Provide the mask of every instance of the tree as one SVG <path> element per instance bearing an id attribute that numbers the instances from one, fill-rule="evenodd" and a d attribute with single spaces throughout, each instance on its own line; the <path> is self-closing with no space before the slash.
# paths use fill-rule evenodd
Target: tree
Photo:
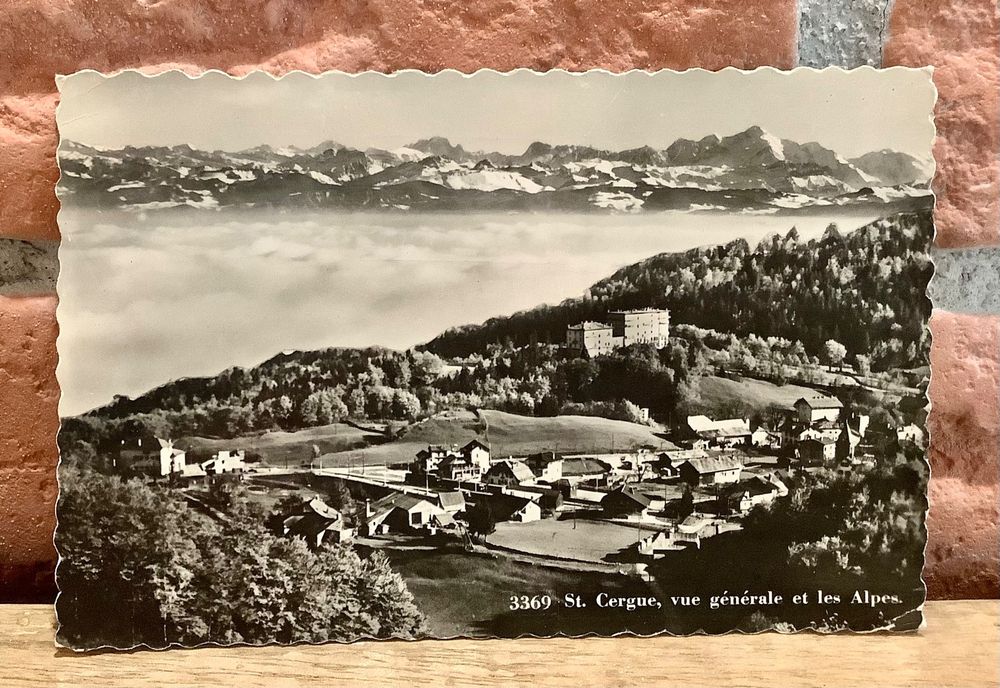
<path id="1" fill-rule="evenodd" d="M 160 648 L 171 644 L 347 641 L 363 637 L 417 637 L 424 633 L 424 620 L 404 582 L 378 554 L 364 561 L 350 546 L 324 546 L 312 552 L 303 539 L 282 537 L 269 531 L 262 515 L 235 505 L 241 517 L 216 520 L 193 510 L 168 490 L 65 466 L 61 472 L 60 525 L 57 541 L 62 558 L 58 570 L 63 593 L 59 599 L 60 639 L 78 648 L 147 645 Z"/>
<path id="2" fill-rule="evenodd" d="M 466 510 L 466 518 L 469 532 L 484 538 L 495 531 L 496 525 L 496 518 L 489 504 L 484 500 L 480 500 Z"/>
<path id="3" fill-rule="evenodd" d="M 678 500 L 677 511 L 678 519 L 683 520 L 692 514 L 694 510 L 694 501 L 693 494 L 689 486 L 685 486 L 684 491 L 679 501 Z"/>
<path id="4" fill-rule="evenodd" d="M 822 353 L 824 359 L 828 365 L 830 370 L 835 366 L 841 365 L 847 353 L 847 349 L 844 345 L 833 339 L 829 339 L 824 343 Z"/>

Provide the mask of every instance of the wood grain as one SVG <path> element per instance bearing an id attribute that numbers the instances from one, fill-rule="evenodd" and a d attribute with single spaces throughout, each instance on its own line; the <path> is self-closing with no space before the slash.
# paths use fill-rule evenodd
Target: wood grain
<path id="1" fill-rule="evenodd" d="M 87 685 L 101 687 L 168 685 L 280 688 L 287 686 L 443 686 L 605 686 L 658 685 L 766 687 L 877 686 L 884 688 L 975 688 L 1000 685 L 1000 601 L 941 601 L 926 604 L 927 627 L 918 633 L 895 635 L 839 636 L 759 634 L 718 637 L 380 642 L 320 646 L 209 648 L 187 650 L 81 653 L 55 648 L 53 610 L 47 606 L 0 605 L 0 687 Z"/>

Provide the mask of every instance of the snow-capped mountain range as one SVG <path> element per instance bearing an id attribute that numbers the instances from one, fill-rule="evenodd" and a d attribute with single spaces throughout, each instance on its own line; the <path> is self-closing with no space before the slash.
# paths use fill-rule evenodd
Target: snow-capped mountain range
<path id="1" fill-rule="evenodd" d="M 64 140 L 58 150 L 61 169 L 60 195 L 88 204 L 149 210 L 187 206 L 202 208 L 238 206 L 377 208 L 407 210 L 595 210 L 631 212 L 658 210 L 784 212 L 827 206 L 888 205 L 899 211 L 930 206 L 929 184 L 933 163 L 887 149 L 848 159 L 817 143 L 800 143 L 776 137 L 756 126 L 730 136 L 708 136 L 697 141 L 680 139 L 661 151 L 650 146 L 613 152 L 580 145 L 553 145 L 535 141 L 520 155 L 470 151 L 441 137 L 426 138 L 394 150 L 349 148 L 329 140 L 307 149 L 260 146 L 237 152 L 196 150 L 186 145 L 105 150 Z"/>

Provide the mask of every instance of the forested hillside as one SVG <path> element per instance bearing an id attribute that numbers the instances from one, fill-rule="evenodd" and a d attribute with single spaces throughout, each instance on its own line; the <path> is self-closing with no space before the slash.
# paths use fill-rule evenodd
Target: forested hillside
<path id="1" fill-rule="evenodd" d="M 932 268 L 925 253 L 932 233 L 928 215 L 908 215 L 880 221 L 845 236 L 831 227 L 820 241 L 799 242 L 793 229 L 785 237 L 772 236 L 753 249 L 744 242 L 657 256 L 623 269 L 595 285 L 586 297 L 443 333 L 423 350 L 353 349 L 336 348 L 282 354 L 251 368 L 231 368 L 211 377 L 174 380 L 135 399 L 120 396 L 106 406 L 64 422 L 59 442 L 63 451 L 81 457 L 100 455 L 100 450 L 137 437 L 227 437 L 278 429 L 291 431 L 339 422 L 346 419 L 408 422 L 454 408 L 488 408 L 529 415 L 585 414 L 639 422 L 648 408 L 654 419 L 669 423 L 689 412 L 701 412 L 698 380 L 722 367 L 783 382 L 789 372 L 810 378 L 829 357 L 822 351 L 839 340 L 862 372 L 923 366 L 926 360 L 928 301 L 923 293 Z M 645 306 L 671 308 L 671 343 L 660 351 L 649 345 L 636 345 L 588 360 L 558 346 L 567 323 L 603 319 L 609 309 Z M 460 365 L 448 365 L 445 358 L 461 356 Z"/>
<path id="2" fill-rule="evenodd" d="M 923 365 L 930 303 L 924 293 L 933 269 L 927 254 L 934 230 L 930 213 L 893 215 L 846 234 L 832 225 L 820 240 L 801 241 L 794 227 L 785 236 L 771 235 L 754 247 L 740 239 L 724 245 L 659 255 L 621 269 L 593 286 L 585 295 L 554 306 L 542 306 L 510 316 L 446 331 L 426 345 L 426 349 L 447 357 L 464 356 L 483 350 L 488 345 L 507 341 L 519 346 L 533 341 L 562 342 L 567 325 L 587 320 L 604 321 L 608 310 L 646 307 L 669 308 L 672 323 L 683 323 L 724 332 L 801 341 L 808 353 L 817 355 L 826 341 L 832 339 L 845 344 L 849 360 L 858 354 L 869 355 L 873 370 Z"/>

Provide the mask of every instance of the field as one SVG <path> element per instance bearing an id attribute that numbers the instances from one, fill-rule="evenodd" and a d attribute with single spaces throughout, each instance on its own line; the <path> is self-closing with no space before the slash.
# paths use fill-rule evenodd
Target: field
<path id="1" fill-rule="evenodd" d="M 559 520 L 552 518 L 522 524 L 507 522 L 498 523 L 495 532 L 488 537 L 488 543 L 531 554 L 595 562 L 604 562 L 609 555 L 613 555 L 636 544 L 641 535 L 637 527 L 584 519 Z M 647 526 L 641 536 L 646 537 L 651 533 Z"/>
<path id="2" fill-rule="evenodd" d="M 790 408 L 795 401 L 801 397 L 816 394 L 816 390 L 806 387 L 790 384 L 779 386 L 769 382 L 748 378 L 739 381 L 713 376 L 706 376 L 701 379 L 699 386 L 703 406 L 710 408 L 740 403 L 761 411 L 769 407 Z"/>
<path id="3" fill-rule="evenodd" d="M 650 595 L 652 591 L 641 581 L 614 574 L 561 571 L 508 560 L 458 552 L 382 550 L 389 557 L 393 568 L 402 575 L 418 606 L 425 615 L 432 635 L 439 637 L 452 637 L 458 635 L 493 635 L 511 637 L 528 634 L 549 635 L 556 633 L 575 635 L 590 633 L 610 634 L 625 631 L 648 634 L 667 628 L 669 611 L 629 611 L 596 608 L 592 600 L 600 592 L 617 595 Z M 548 611 L 509 611 L 510 596 L 549 594 L 560 601 L 566 593 L 579 594 L 589 604 L 587 609 L 569 609 L 554 603 Z"/>
<path id="4" fill-rule="evenodd" d="M 655 435 L 653 428 L 633 423 L 585 416 L 531 417 L 490 410 L 480 412 L 481 420 L 473 412 L 447 412 L 413 425 L 399 440 L 367 449 L 336 452 L 322 456 L 325 467 L 336 467 L 356 464 L 363 459 L 368 464 L 388 464 L 409 462 L 419 450 L 430 444 L 462 445 L 475 438 L 489 442 L 494 457 L 523 455 L 548 450 L 566 453 L 607 453 L 632 449 L 645 445 L 668 449 L 675 446 Z"/>
<path id="5" fill-rule="evenodd" d="M 343 451 L 366 446 L 371 442 L 381 441 L 381 435 L 365 432 L 343 422 L 294 432 L 274 431 L 231 439 L 213 439 L 198 437 L 186 437 L 179 440 L 177 445 L 196 455 L 231 449 L 245 449 L 249 455 L 255 455 L 268 464 L 274 466 L 285 466 L 306 463 L 314 456 L 314 446 L 318 448 L 320 454 Z"/>

